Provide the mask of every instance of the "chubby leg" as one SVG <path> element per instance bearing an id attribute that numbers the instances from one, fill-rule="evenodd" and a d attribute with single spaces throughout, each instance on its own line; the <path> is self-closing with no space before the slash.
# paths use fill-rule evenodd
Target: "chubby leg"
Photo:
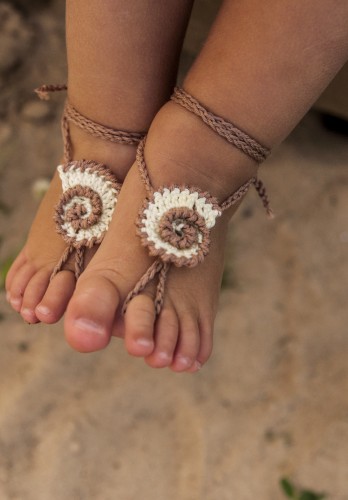
<path id="1" fill-rule="evenodd" d="M 269 147 L 276 145 L 289 133 L 343 64 L 348 55 L 347 1 L 313 0 L 295 3 L 289 0 L 243 1 L 225 0 L 205 45 L 184 83 L 184 88 L 215 113 L 228 119 Z M 151 286 L 131 301 L 125 314 L 124 331 L 120 320 L 123 300 L 152 262 L 135 233 L 134 222 L 146 194 L 137 167 L 133 166 L 127 176 L 110 229 L 98 252 L 81 278 L 70 302 L 65 319 L 65 330 L 68 341 L 75 349 L 86 352 L 98 349 L 111 334 L 124 335 L 126 348 L 130 354 L 143 357 L 152 368 L 169 366 L 176 371 L 196 371 L 209 357 L 212 346 L 213 325 L 223 265 L 224 247 L 228 221 L 233 211 L 223 215 L 212 231 L 212 243 L 209 256 L 195 268 L 175 268 L 170 270 L 162 312 L 156 319 Z M 257 172 L 257 164 L 219 137 L 196 117 L 170 101 L 158 113 L 151 126 L 145 149 L 145 156 L 153 186 L 173 183 L 194 185 L 208 191 L 222 200 Z"/>
<path id="2" fill-rule="evenodd" d="M 192 4 L 190 0 L 170 0 L 162 3 L 155 0 L 136 1 L 108 0 L 102 1 L 67 0 L 66 13 L 69 100 L 82 114 L 97 122 L 113 128 L 132 131 L 143 131 L 147 130 L 155 114 L 167 99 L 175 82 L 178 59 Z M 50 276 L 65 247 L 65 243 L 56 232 L 53 221 L 53 211 L 61 192 L 60 181 L 56 174 L 33 222 L 27 242 L 8 274 L 6 283 L 7 295 L 12 306 L 29 322 L 43 321 L 49 324 L 60 319 L 74 290 L 75 278 L 69 270 L 62 271 L 49 283 Z M 135 158 L 135 147 L 108 143 L 92 136 L 71 125 L 71 133 L 74 159 L 93 159 L 110 167 L 119 179 L 123 180 Z"/>

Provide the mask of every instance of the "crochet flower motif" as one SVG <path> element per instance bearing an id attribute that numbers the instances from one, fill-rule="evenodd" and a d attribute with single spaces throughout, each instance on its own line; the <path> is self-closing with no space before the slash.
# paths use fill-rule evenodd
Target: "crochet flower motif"
<path id="1" fill-rule="evenodd" d="M 198 189 L 185 187 L 164 187 L 153 193 L 144 204 L 137 221 L 138 233 L 141 238 L 143 245 L 148 247 L 150 255 L 160 257 L 163 262 L 173 263 L 178 267 L 184 266 L 193 267 L 203 260 L 208 253 L 210 241 L 209 231 L 215 224 L 216 219 L 222 213 L 216 199 Z"/>
<path id="2" fill-rule="evenodd" d="M 79 160 L 70 162 L 64 165 L 59 165 L 57 169 L 62 183 L 63 193 L 56 208 L 55 219 L 57 229 L 67 243 L 75 248 L 90 247 L 101 242 L 110 222 L 121 186 L 106 166 L 90 161 Z"/>

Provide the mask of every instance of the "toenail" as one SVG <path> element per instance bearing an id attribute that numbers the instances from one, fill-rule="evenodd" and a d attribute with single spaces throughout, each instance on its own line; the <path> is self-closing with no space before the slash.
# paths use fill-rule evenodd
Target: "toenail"
<path id="1" fill-rule="evenodd" d="M 79 330 L 83 330 L 84 333 L 88 333 L 92 334 L 103 335 L 105 334 L 105 329 L 98 324 L 90 320 L 82 318 L 78 318 L 80 319 L 75 320 L 75 325 Z"/>
<path id="2" fill-rule="evenodd" d="M 36 308 L 36 311 L 42 315 L 46 316 L 50 314 L 50 309 L 46 306 L 42 305 L 38 305 Z"/>
<path id="3" fill-rule="evenodd" d="M 140 338 L 136 340 L 136 343 L 141 346 L 148 347 L 153 345 L 153 341 L 145 338 Z"/>
<path id="4" fill-rule="evenodd" d="M 22 309 L 21 309 L 20 313 L 25 322 L 29 325 L 30 325 L 34 324 L 38 322 L 38 320 L 36 316 L 34 311 L 30 309 L 26 308 Z"/>
<path id="5" fill-rule="evenodd" d="M 30 316 L 30 317 L 34 315 L 35 315 L 34 311 L 28 308 L 22 308 L 24 309 L 20 309 L 22 310 L 20 311 L 22 315 L 26 316 Z"/>
<path id="6" fill-rule="evenodd" d="M 170 361 L 172 357 L 167 353 L 165 352 L 159 352 L 157 355 L 159 359 L 160 359 L 164 361 Z"/>
<path id="7" fill-rule="evenodd" d="M 19 307 L 21 304 L 21 299 L 17 299 L 13 298 L 10 301 L 11 305 L 14 307 Z"/>
<path id="8" fill-rule="evenodd" d="M 176 360 L 176 363 L 181 366 L 183 367 L 187 367 L 191 366 L 192 362 L 193 361 L 189 358 L 184 356 L 178 356 Z"/>

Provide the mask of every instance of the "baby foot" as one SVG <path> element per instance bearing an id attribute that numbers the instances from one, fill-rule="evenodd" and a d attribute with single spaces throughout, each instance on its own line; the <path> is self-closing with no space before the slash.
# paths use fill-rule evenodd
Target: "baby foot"
<path id="1" fill-rule="evenodd" d="M 65 331 L 67 340 L 72 347 L 81 352 L 89 352 L 106 347 L 112 335 L 124 336 L 125 347 L 131 355 L 143 357 L 149 366 L 158 368 L 170 366 L 174 371 L 196 371 L 208 360 L 212 349 L 213 329 L 223 268 L 224 252 L 228 221 L 235 209 L 229 209 L 218 220 L 211 233 L 211 244 L 209 253 L 203 262 L 192 268 L 172 266 L 167 279 L 162 310 L 156 318 L 154 303 L 154 287 L 151 283 L 145 290 L 130 301 L 122 323 L 122 304 L 130 291 L 154 260 L 141 244 L 135 230 L 135 221 L 144 199 L 145 191 L 137 166 L 133 165 L 125 180 L 109 230 L 98 251 L 81 277 L 68 307 L 65 319 Z M 153 188 L 172 184 L 197 186 L 217 197 L 220 202 L 257 173 L 255 163 L 223 140 L 197 118 L 173 103 L 167 103 L 157 115 L 150 129 L 145 148 L 145 157 Z"/>
<path id="2" fill-rule="evenodd" d="M 71 258 L 64 266 L 64 270 L 60 272 L 50 281 L 51 274 L 67 246 L 62 237 L 57 232 L 53 217 L 55 208 L 62 193 L 61 180 L 56 172 L 49 188 L 39 208 L 30 230 L 26 244 L 14 262 L 8 273 L 6 280 L 7 299 L 15 310 L 20 313 L 27 322 L 34 323 L 41 321 L 47 323 L 54 323 L 62 317 L 75 287 L 74 264 Z M 75 159 L 88 158 L 107 165 L 114 173 L 119 180 L 123 179 L 134 159 L 135 153 L 135 147 L 111 143 L 92 137 L 84 131 L 76 129 L 72 126 L 71 131 L 73 138 Z M 86 265 L 91 258 L 96 249 L 95 246 L 86 252 Z"/>

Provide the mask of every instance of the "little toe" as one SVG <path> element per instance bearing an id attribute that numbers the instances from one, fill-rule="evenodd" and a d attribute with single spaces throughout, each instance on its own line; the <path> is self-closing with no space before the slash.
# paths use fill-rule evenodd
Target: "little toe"
<path id="1" fill-rule="evenodd" d="M 161 312 L 156 322 L 155 331 L 155 349 L 150 355 L 145 358 L 146 363 L 153 368 L 161 368 L 168 367 L 172 362 L 178 338 L 179 328 L 179 323 L 177 315 L 173 308 L 164 308 Z"/>
<path id="2" fill-rule="evenodd" d="M 23 250 L 22 250 L 13 262 L 6 276 L 5 285 L 6 291 L 7 289 L 8 293 L 11 287 L 12 283 L 14 277 L 18 271 L 26 262 L 26 258 Z"/>
<path id="3" fill-rule="evenodd" d="M 173 362 L 170 368 L 177 372 L 186 371 L 192 367 L 196 360 L 200 347 L 200 339 L 198 323 L 193 312 L 191 315 L 187 313 L 181 317 L 179 329 L 179 336 Z"/>
<path id="4" fill-rule="evenodd" d="M 76 284 L 76 280 L 73 272 L 65 270 L 63 270 L 54 277 L 46 287 L 45 292 L 37 303 L 35 311 L 37 318 L 44 323 L 49 324 L 55 323 L 61 319 L 73 294 Z"/>
<path id="5" fill-rule="evenodd" d="M 69 303 L 65 318 L 65 333 L 67 341 L 71 347 L 80 352 L 92 352 L 105 348 L 110 341 L 115 315 L 119 302 L 119 293 L 112 281 L 101 275 L 95 275 L 91 276 L 82 275 L 78 282 L 76 290 Z"/>
<path id="6" fill-rule="evenodd" d="M 22 302 L 21 309 L 20 313 L 24 320 L 30 323 L 36 323 L 40 321 L 35 313 L 35 309 L 37 305 L 40 301 L 44 295 L 48 284 L 50 275 L 50 271 L 46 269 L 42 269 L 33 276 L 29 282 L 25 290 Z"/>
<path id="7" fill-rule="evenodd" d="M 199 324 L 200 346 L 195 362 L 193 364 L 187 371 L 192 373 L 197 371 L 201 369 L 204 364 L 208 361 L 212 352 L 213 346 L 213 320 L 207 320 L 205 321 L 200 321 Z"/>
<path id="8" fill-rule="evenodd" d="M 8 300 L 15 311 L 20 312 L 22 305 L 23 297 L 27 286 L 29 282 L 35 273 L 35 268 L 30 264 L 25 264 L 19 268 L 16 274 L 13 278 L 10 287 L 8 291 Z"/>
<path id="9" fill-rule="evenodd" d="M 156 317 L 154 303 L 152 298 L 144 293 L 135 297 L 128 305 L 125 315 L 125 345 L 128 353 L 134 356 L 145 357 L 151 354 L 154 348 L 154 325 Z"/>

